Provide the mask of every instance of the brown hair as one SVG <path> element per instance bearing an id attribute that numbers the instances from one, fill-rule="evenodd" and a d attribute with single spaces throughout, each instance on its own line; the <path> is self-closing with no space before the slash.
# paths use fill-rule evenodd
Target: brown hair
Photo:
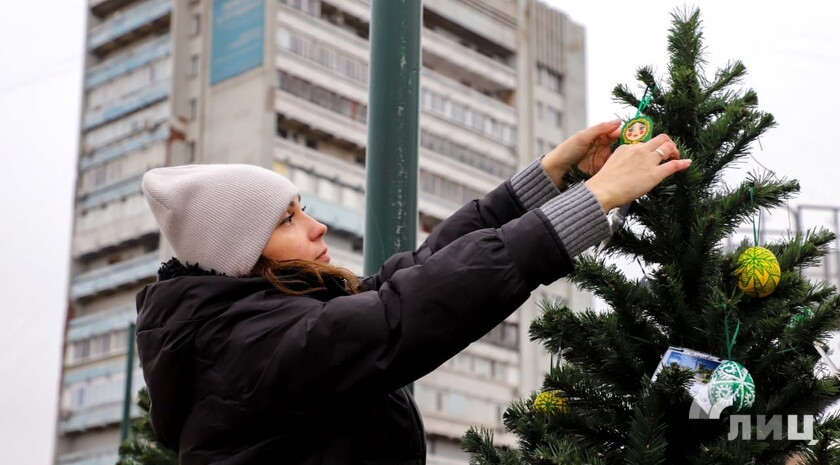
<path id="1" fill-rule="evenodd" d="M 360 283 L 360 279 L 354 274 L 346 269 L 318 262 L 305 260 L 295 260 L 275 261 L 261 256 L 252 270 L 252 274 L 261 276 L 283 293 L 299 296 L 311 294 L 328 289 L 325 278 L 344 283 L 344 289 L 351 294 L 357 294 Z"/>

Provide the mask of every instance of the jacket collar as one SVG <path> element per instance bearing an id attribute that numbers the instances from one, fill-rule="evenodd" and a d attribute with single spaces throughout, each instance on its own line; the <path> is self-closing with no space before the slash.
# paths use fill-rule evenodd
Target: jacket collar
<path id="1" fill-rule="evenodd" d="M 184 264 L 173 256 L 169 261 L 163 263 L 158 270 L 158 281 L 161 282 L 180 277 L 189 276 L 228 276 L 223 273 L 213 270 L 207 270 L 200 268 L 199 264 Z M 329 276 L 324 276 L 324 284 L 327 289 L 307 295 L 325 301 L 338 296 L 349 295 L 346 289 L 346 284 L 343 279 Z M 311 287 L 322 287 L 319 283 L 311 277 L 293 270 L 279 270 L 274 274 L 281 278 L 293 278 L 301 284 L 289 286 L 296 290 Z M 248 276 L 235 279 L 263 279 L 258 276 Z"/>

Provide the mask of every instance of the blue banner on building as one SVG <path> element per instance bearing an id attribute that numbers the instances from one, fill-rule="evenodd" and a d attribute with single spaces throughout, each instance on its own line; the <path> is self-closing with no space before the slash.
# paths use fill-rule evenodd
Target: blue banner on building
<path id="1" fill-rule="evenodd" d="M 236 76 L 262 65 L 264 52 L 265 6 L 265 0 L 213 0 L 213 9 L 211 47 L 210 78 L 211 85 Z"/>

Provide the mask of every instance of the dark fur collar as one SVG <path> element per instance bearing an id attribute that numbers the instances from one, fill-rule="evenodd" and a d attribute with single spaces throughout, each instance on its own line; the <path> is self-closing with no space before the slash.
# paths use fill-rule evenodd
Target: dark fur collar
<path id="1" fill-rule="evenodd" d="M 183 265 L 177 258 L 173 257 L 170 260 L 162 264 L 158 271 L 158 275 L 159 281 L 163 281 L 174 278 L 184 276 L 225 276 L 223 273 L 212 270 L 208 271 L 200 268 L 198 264 L 191 264 Z"/>
<path id="2" fill-rule="evenodd" d="M 228 276 L 223 273 L 213 270 L 205 270 L 200 268 L 198 264 L 183 264 L 177 258 L 173 257 L 170 260 L 162 264 L 158 271 L 158 281 L 164 281 L 178 277 L 189 276 Z M 324 281 L 325 289 L 310 295 L 320 299 L 327 299 L 341 295 L 348 295 L 346 288 L 346 284 L 344 280 L 333 276 L 325 276 Z M 292 270 L 276 271 L 277 277 L 292 277 L 297 283 L 297 285 L 291 285 L 290 288 L 302 290 L 313 287 L 321 287 L 321 284 L 317 282 L 312 278 L 304 274 L 300 274 Z M 256 278 L 257 276 L 252 275 L 248 278 Z"/>

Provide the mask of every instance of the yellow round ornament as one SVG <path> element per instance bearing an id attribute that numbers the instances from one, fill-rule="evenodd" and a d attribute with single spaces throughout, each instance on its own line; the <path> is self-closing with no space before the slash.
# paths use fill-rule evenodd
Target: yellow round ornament
<path id="1" fill-rule="evenodd" d="M 564 398 L 552 391 L 542 391 L 535 399 L 533 405 L 534 409 L 542 412 L 565 411 Z"/>
<path id="2" fill-rule="evenodd" d="M 770 250 L 756 245 L 745 250 L 738 258 L 735 274 L 738 278 L 738 286 L 744 293 L 758 297 L 765 297 L 771 294 L 776 288 L 779 282 L 781 273 L 779 263 L 774 254 Z"/>

